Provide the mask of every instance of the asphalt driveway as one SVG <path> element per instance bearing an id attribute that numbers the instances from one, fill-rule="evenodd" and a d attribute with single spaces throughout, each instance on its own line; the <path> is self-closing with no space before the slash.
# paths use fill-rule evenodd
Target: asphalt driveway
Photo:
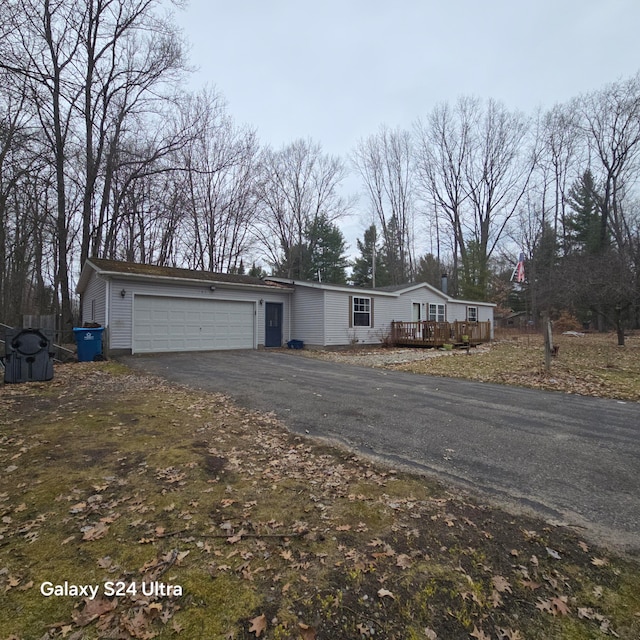
<path id="1" fill-rule="evenodd" d="M 124 358 L 128 365 L 198 389 L 227 393 L 246 408 L 275 412 L 291 430 L 342 442 L 354 450 L 425 472 L 498 500 L 509 506 L 532 510 L 551 520 L 576 527 L 592 538 L 640 552 L 640 404 L 432 377 L 332 363 L 280 352 L 258 351 L 169 354 Z"/>

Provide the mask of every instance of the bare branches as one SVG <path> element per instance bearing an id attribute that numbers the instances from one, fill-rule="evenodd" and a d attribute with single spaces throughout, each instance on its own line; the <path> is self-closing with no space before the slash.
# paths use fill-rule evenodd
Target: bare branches
<path id="1" fill-rule="evenodd" d="M 412 140 L 409 132 L 382 127 L 379 133 L 359 142 L 353 154 L 353 162 L 360 174 L 368 196 L 371 215 L 374 221 L 381 226 L 386 256 L 386 260 L 392 283 L 397 285 L 411 280 L 415 267 L 414 243 L 415 239 L 415 208 L 413 186 L 412 157 Z"/>
<path id="2" fill-rule="evenodd" d="M 487 296 L 488 276 L 488 263 L 527 189 L 534 162 L 533 157 L 527 157 L 527 144 L 528 122 L 519 114 L 510 112 L 503 106 L 493 101 L 483 104 L 472 98 L 461 98 L 452 110 L 447 104 L 436 107 L 425 122 L 418 122 L 416 126 L 417 147 L 416 154 L 416 166 L 428 212 L 440 212 L 447 223 L 452 243 L 454 266 L 453 283 L 454 291 L 460 287 L 464 296 L 482 299 Z M 461 275 L 458 268 L 458 255 L 461 262 Z"/>
<path id="3" fill-rule="evenodd" d="M 640 73 L 628 80 L 614 83 L 600 90 L 583 96 L 576 101 L 576 107 L 581 117 L 580 126 L 603 183 L 603 197 L 601 209 L 601 240 L 604 245 L 609 229 L 612 233 L 619 247 L 624 245 L 626 233 L 622 204 L 627 191 L 636 181 L 639 167 L 640 149 Z"/>
<path id="4" fill-rule="evenodd" d="M 262 154 L 257 192 L 261 224 L 257 229 L 258 238 L 263 244 L 269 260 L 275 268 L 285 265 L 286 277 L 300 277 L 302 261 L 298 260 L 298 272 L 295 267 L 294 252 L 303 245 L 305 230 L 318 223 L 321 218 L 329 222 L 334 222 L 347 214 L 350 204 L 339 195 L 339 187 L 346 174 L 345 166 L 341 160 L 323 153 L 320 146 L 310 140 L 298 140 L 278 151 L 267 148 Z"/>

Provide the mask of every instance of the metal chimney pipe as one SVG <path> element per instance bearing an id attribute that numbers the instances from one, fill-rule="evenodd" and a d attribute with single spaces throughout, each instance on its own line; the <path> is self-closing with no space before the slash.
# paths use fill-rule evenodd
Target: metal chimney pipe
<path id="1" fill-rule="evenodd" d="M 446 295 L 448 295 L 448 278 L 447 273 L 443 273 L 441 277 L 441 288 L 442 292 Z"/>

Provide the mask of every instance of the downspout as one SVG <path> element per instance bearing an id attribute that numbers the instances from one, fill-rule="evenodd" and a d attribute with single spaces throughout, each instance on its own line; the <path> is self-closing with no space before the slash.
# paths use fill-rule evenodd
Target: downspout
<path id="1" fill-rule="evenodd" d="M 104 336 L 103 340 L 105 344 L 103 348 L 105 355 L 109 356 L 110 346 L 109 326 L 110 324 L 110 307 L 111 285 L 111 279 L 107 277 L 106 282 L 106 286 L 105 290 L 106 294 L 105 305 L 105 325 L 103 335 Z"/>

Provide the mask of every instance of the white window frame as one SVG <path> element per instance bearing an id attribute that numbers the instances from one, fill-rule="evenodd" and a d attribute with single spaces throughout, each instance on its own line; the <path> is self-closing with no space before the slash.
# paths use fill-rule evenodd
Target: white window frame
<path id="1" fill-rule="evenodd" d="M 429 308 L 428 317 L 429 321 L 446 322 L 446 305 L 441 303 L 429 303 Z"/>
<path id="2" fill-rule="evenodd" d="M 353 327 L 360 327 L 371 328 L 371 298 L 369 297 L 354 296 L 352 304 L 352 323 Z M 366 324 L 356 321 L 356 316 L 360 317 L 366 315 L 367 322 Z"/>
<path id="3" fill-rule="evenodd" d="M 468 306 L 467 309 L 467 321 L 472 322 L 478 322 L 478 307 L 476 306 Z"/>

